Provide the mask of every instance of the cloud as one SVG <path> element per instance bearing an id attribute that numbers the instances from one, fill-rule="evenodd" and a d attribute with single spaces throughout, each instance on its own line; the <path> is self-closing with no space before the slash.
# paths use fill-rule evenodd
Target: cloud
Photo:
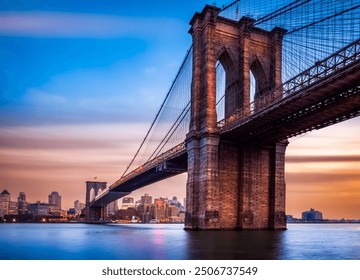
<path id="1" fill-rule="evenodd" d="M 32 104 L 41 104 L 42 106 L 47 105 L 61 105 L 65 104 L 67 100 L 64 96 L 62 96 L 46 93 L 46 92 L 34 89 L 30 89 L 26 94 L 24 101 L 29 103 Z"/>
<path id="2" fill-rule="evenodd" d="M 287 156 L 286 158 L 286 162 L 289 163 L 299 163 L 320 162 L 324 162 L 322 163 L 331 162 L 360 162 L 360 155 L 325 155 L 313 156 L 309 155 L 299 156 L 291 155 L 293 156 Z"/>
<path id="3" fill-rule="evenodd" d="M 164 18 L 147 18 L 125 17 L 106 15 L 71 13 L 45 12 L 35 11 L 33 12 L 4 12 L 0 13 L 0 35 L 39 37 L 58 37 L 103 38 L 109 38 L 129 36 L 131 37 L 138 36 L 143 36 L 147 37 L 171 31 L 169 30 L 179 25 L 176 20 Z"/>
<path id="4" fill-rule="evenodd" d="M 0 133 L 2 137 L 0 148 L 24 148 L 29 144 L 28 149 L 37 146 L 34 142 L 38 141 L 43 144 L 43 149 L 51 149 L 58 148 L 71 149 L 76 148 L 83 149 L 87 148 L 91 149 L 96 148 L 130 148 L 126 145 L 134 145 L 137 139 L 139 143 L 146 132 L 148 126 L 141 123 L 134 123 L 128 124 L 124 123 L 122 124 L 93 124 L 85 125 L 81 124 L 65 125 L 55 125 L 22 127 L 0 128 Z M 127 133 L 123 133 L 125 130 Z"/>
<path id="5" fill-rule="evenodd" d="M 311 186 L 318 185 L 322 184 L 326 186 L 334 185 L 339 185 L 339 187 L 344 184 L 352 183 L 356 182 L 360 182 L 360 177 L 359 170 L 351 170 L 339 172 L 329 171 L 331 172 L 302 172 L 296 173 L 290 172 L 286 174 L 286 181 L 289 186 L 294 185 Z"/>

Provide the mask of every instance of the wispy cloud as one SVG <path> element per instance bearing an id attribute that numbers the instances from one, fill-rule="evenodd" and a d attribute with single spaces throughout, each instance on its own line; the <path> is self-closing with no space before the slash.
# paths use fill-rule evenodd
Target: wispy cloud
<path id="1" fill-rule="evenodd" d="M 32 104 L 41 104 L 42 106 L 51 105 L 62 105 L 66 103 L 67 101 L 65 97 L 63 96 L 51 94 L 48 93 L 40 90 L 34 89 L 30 89 L 26 94 L 24 100 L 26 102 Z"/>
<path id="2" fill-rule="evenodd" d="M 336 184 L 340 186 L 346 182 L 356 182 L 360 181 L 360 176 L 357 168 L 352 170 L 341 170 L 337 172 L 333 171 L 325 172 L 327 171 L 321 172 L 306 172 L 296 173 L 290 172 L 286 174 L 286 178 L 288 181 L 288 183 L 299 184 L 303 185 L 312 186 L 316 185 L 317 186 L 323 184 L 328 186 L 331 184 Z"/>
<path id="3" fill-rule="evenodd" d="M 360 162 L 360 155 L 328 155 L 316 156 L 307 155 L 303 156 L 289 156 L 286 158 L 286 162 L 289 163 L 300 163 L 319 162 L 324 162 L 322 163 L 329 162 Z"/>
<path id="4" fill-rule="evenodd" d="M 46 12 L 35 11 L 31 12 L 4 12 L 0 13 L 0 35 L 19 36 L 42 37 L 67 37 L 96 38 L 101 38 L 131 36 L 149 36 L 155 34 L 160 34 L 164 32 L 168 32 L 171 27 L 175 28 L 178 24 L 174 19 L 158 18 L 146 18 L 124 17 L 108 15 L 72 13 Z"/>

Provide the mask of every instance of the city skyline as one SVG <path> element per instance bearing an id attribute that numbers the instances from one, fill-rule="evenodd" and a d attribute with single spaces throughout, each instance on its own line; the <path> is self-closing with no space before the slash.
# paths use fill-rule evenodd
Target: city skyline
<path id="1" fill-rule="evenodd" d="M 29 200 L 35 201 L 34 197 L 41 197 L 45 200 L 51 191 L 56 190 L 62 194 L 64 207 L 69 209 L 75 200 L 85 201 L 85 182 L 94 178 L 111 184 L 120 177 L 140 144 L 166 93 L 191 42 L 191 36 L 187 33 L 191 16 L 212 1 L 148 2 L 120 4 L 115 1 L 105 1 L 100 4 L 92 0 L 83 5 L 78 1 L 54 1 L 45 5 L 42 1 L 14 1 L 0 4 L 0 52 L 1 62 L 0 73 L 4 78 L 0 85 L 0 188 L 14 189 L 13 193 L 25 192 Z M 330 218 L 360 218 L 360 118 L 339 124 L 290 140 L 286 155 L 286 212 L 298 217 L 304 209 L 322 209 Z M 151 193 L 155 196 L 169 196 L 185 197 L 186 173 L 141 189 L 130 195 L 135 197 L 145 193 Z M 230 1 L 217 1 L 218 7 Z"/>
<path id="2" fill-rule="evenodd" d="M 150 200 L 163 199 L 167 199 L 172 200 L 175 196 L 179 202 L 184 200 L 186 198 L 185 197 L 180 199 L 174 195 L 169 197 L 170 196 L 154 196 L 151 194 L 147 193 L 143 193 L 139 195 L 141 196 L 135 197 L 131 195 L 126 196 L 114 201 L 117 201 L 119 206 L 122 205 L 122 200 L 125 198 L 130 198 L 134 200 L 134 204 L 141 201 L 141 200 L 144 196 L 148 196 L 152 199 Z M 37 199 L 33 201 L 27 200 L 29 199 L 23 200 L 29 203 L 44 203 L 53 204 L 58 206 L 57 204 L 52 202 L 53 196 L 54 195 L 58 197 L 60 197 L 60 206 L 61 204 L 61 198 L 62 198 L 61 194 L 56 191 L 52 191 L 48 196 L 47 202 L 44 200 Z M 16 195 L 17 194 L 12 194 L 11 189 L 5 188 L 1 189 L 3 190 L 0 189 L 0 193 L 5 192 L 9 193 L 10 197 L 10 200 L 13 201 L 18 200 L 19 197 L 23 197 L 27 198 L 28 194 L 22 191 L 21 191 Z M 82 200 L 77 199 L 73 201 L 73 206 L 74 206 L 75 203 L 83 203 Z M 62 210 L 66 210 L 74 207 L 71 207 L 68 208 L 58 207 Z"/>
<path id="3" fill-rule="evenodd" d="M 181 200 L 174 196 L 170 197 L 164 196 L 155 197 L 148 193 L 143 193 L 141 196 L 136 198 L 130 195 L 126 196 L 114 201 L 109 204 L 114 205 L 114 202 L 117 202 L 116 207 L 114 206 L 117 209 L 123 209 L 122 206 L 130 207 L 136 207 L 136 205 L 158 204 L 156 201 L 161 200 L 176 201 L 180 203 L 184 208 L 185 198 Z M 323 220 L 323 213 L 313 208 L 308 209 L 303 209 L 299 217 L 293 216 L 292 213 L 286 213 L 293 219 L 307 220 L 308 219 Z M 26 196 L 25 192 L 20 192 L 17 201 L 21 200 L 21 202 L 37 204 L 35 203 L 43 203 L 47 204 L 47 202 L 38 200 L 35 202 L 31 202 L 24 199 Z M 78 208 L 74 205 L 80 203 L 84 206 L 86 205 L 79 200 L 75 200 L 73 207 L 66 209 L 60 207 L 59 209 L 64 210 L 70 210 L 71 208 Z M 11 192 L 6 189 L 3 189 L 2 193 L 6 193 L 10 196 L 10 201 L 14 201 L 11 196 Z M 60 194 L 54 190 L 49 196 L 48 204 L 55 204 L 50 201 L 50 198 L 54 193 L 59 196 Z M 310 218 L 305 218 L 303 217 L 309 214 L 309 213 L 314 216 Z M 326 217 L 326 219 L 331 221 L 332 218 Z M 342 218 L 346 220 L 352 220 L 345 217 Z M 123 204 L 123 200 L 126 200 L 125 204 Z M 20 204 L 18 207 L 20 213 Z M 127 202 L 132 200 L 132 203 Z"/>

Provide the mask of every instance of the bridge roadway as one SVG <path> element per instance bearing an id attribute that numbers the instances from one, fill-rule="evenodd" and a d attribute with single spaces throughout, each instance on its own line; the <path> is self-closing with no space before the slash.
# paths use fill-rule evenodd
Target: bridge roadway
<path id="1" fill-rule="evenodd" d="M 249 107 L 237 111 L 226 119 L 222 120 L 218 124 L 221 137 L 220 141 L 233 141 L 239 144 L 251 141 L 266 145 L 266 142 L 272 142 L 289 138 L 312 130 L 321 128 L 356 117 L 360 115 L 360 39 L 359 39 L 323 60 L 316 62 L 314 66 L 304 71 L 283 84 L 281 88 L 273 90 L 251 103 Z M 92 202 L 91 206 L 100 207 L 126 195 L 135 190 L 145 186 L 185 172 L 187 171 L 187 154 L 185 143 L 181 143 L 163 154 L 139 167 L 114 183 L 104 192 Z"/>

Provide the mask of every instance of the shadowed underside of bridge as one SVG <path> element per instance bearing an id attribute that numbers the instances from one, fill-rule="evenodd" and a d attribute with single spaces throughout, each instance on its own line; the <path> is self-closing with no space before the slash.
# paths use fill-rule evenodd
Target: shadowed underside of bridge
<path id="1" fill-rule="evenodd" d="M 310 1 L 295 1 L 256 21 L 248 18 L 237 19 L 233 20 L 219 16 L 220 9 L 207 5 L 201 13 L 196 13 L 191 22 L 192 28 L 193 44 L 151 128 L 160 114 L 166 115 L 167 109 L 182 103 L 181 114 L 175 116 L 174 123 L 146 162 L 123 176 L 109 187 L 101 186 L 103 192 L 87 203 L 89 209 L 101 209 L 107 204 L 140 188 L 188 171 L 185 229 L 285 229 L 285 181 L 284 176 L 285 154 L 288 138 L 313 130 L 329 126 L 356 117 L 360 115 L 360 43 L 358 27 L 351 29 L 357 39 L 321 59 L 315 59 L 311 65 L 285 81 L 281 81 L 281 68 L 284 76 L 284 52 L 281 48 L 286 42 L 287 34 L 298 32 L 332 18 L 328 16 L 295 28 L 283 36 L 286 31 L 278 28 L 268 31 L 259 29 L 256 25 L 304 5 Z M 218 68 L 216 61 L 220 61 L 226 72 L 223 95 L 218 97 L 219 85 L 217 80 Z M 252 69 L 255 73 L 256 83 L 253 87 L 255 97 L 251 98 L 251 82 L 249 73 Z M 335 16 L 360 8 L 356 3 L 350 8 L 344 4 L 344 11 L 336 12 Z M 178 80 L 183 83 L 184 93 L 179 89 Z M 174 94 L 175 104 L 166 99 Z M 101 210 L 96 210 L 95 218 L 101 217 Z M 225 112 L 218 111 L 219 103 Z M 180 94 L 186 96 L 184 100 L 179 99 Z M 224 9 L 235 6 L 236 1 Z M 224 119 L 218 119 L 222 113 Z M 88 189 L 92 186 L 90 181 Z"/>
<path id="2" fill-rule="evenodd" d="M 151 163 L 146 166 L 141 167 L 132 174 L 113 183 L 106 192 L 94 201 L 91 205 L 93 207 L 103 207 L 115 200 L 125 196 L 138 189 L 174 176 L 178 175 L 187 171 L 187 156 L 186 151 L 181 144 L 181 148 L 176 155 L 172 154 L 165 159 L 160 159 L 153 163 Z"/>

